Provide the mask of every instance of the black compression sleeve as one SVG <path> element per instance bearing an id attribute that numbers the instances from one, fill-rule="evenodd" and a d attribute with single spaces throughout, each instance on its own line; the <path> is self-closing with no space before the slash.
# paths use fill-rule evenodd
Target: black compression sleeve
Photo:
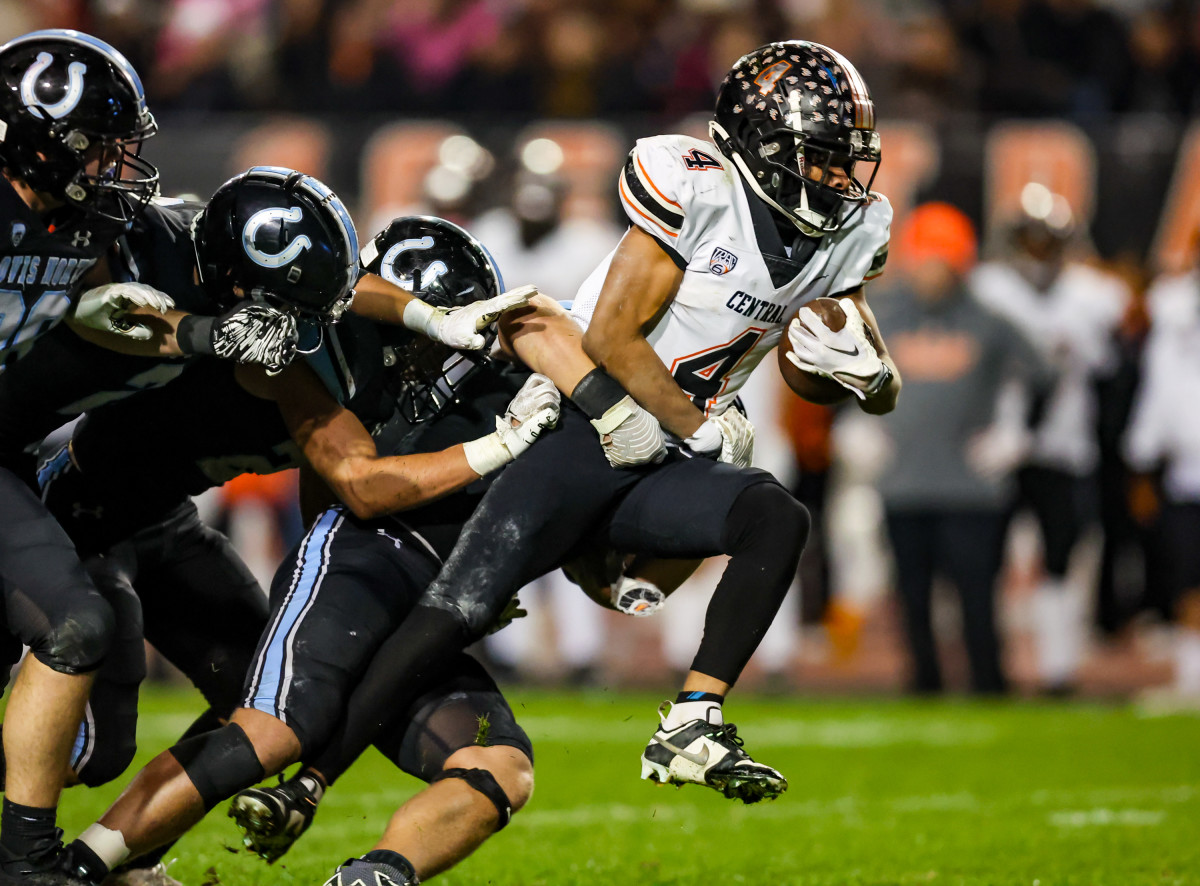
<path id="1" fill-rule="evenodd" d="M 176 340 L 181 351 L 186 355 L 215 355 L 215 350 L 213 344 L 213 331 L 217 318 L 206 316 L 189 315 L 180 319 L 176 333 Z"/>
<path id="2" fill-rule="evenodd" d="M 626 392 L 618 382 L 601 369 L 597 368 L 586 375 L 570 394 L 570 398 L 580 410 L 593 420 L 601 418 L 610 408 L 626 396 Z"/>

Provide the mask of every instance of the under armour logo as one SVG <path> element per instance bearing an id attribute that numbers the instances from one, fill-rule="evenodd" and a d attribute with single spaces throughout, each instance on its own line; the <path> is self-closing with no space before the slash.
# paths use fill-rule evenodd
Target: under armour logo
<path id="1" fill-rule="evenodd" d="M 71 62 L 68 67 L 68 85 L 66 93 L 59 101 L 49 104 L 38 98 L 35 91 L 39 77 L 53 62 L 53 56 L 47 52 L 40 52 L 35 62 L 26 72 L 21 81 L 20 92 L 23 103 L 39 117 L 43 109 L 52 119 L 60 119 L 74 110 L 78 104 L 83 94 L 83 77 L 88 67 L 80 61 Z"/>
<path id="2" fill-rule="evenodd" d="M 90 242 L 92 235 L 92 231 L 76 231 L 72 237 L 72 246 L 79 248 L 86 248 L 90 246 Z"/>
<path id="3" fill-rule="evenodd" d="M 278 268 L 292 262 L 304 251 L 312 247 L 312 241 L 306 234 L 293 239 L 284 249 L 276 253 L 263 252 L 255 244 L 255 237 L 262 226 L 275 222 L 298 223 L 303 217 L 303 211 L 299 206 L 288 209 L 280 208 L 265 209 L 253 214 L 244 227 L 242 234 L 242 242 L 246 253 L 251 260 L 262 267 Z"/>

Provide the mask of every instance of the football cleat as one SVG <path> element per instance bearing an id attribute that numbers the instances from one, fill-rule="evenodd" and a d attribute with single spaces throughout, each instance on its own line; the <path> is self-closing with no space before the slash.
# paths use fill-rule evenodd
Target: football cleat
<path id="1" fill-rule="evenodd" d="M 119 868 L 111 873 L 103 882 L 102 886 L 184 886 L 181 882 L 170 876 L 167 872 L 167 867 L 163 862 L 147 867 L 137 867 Z"/>
<path id="2" fill-rule="evenodd" d="M 420 882 L 412 868 L 401 856 L 388 852 L 387 855 L 395 857 L 399 862 L 395 865 L 380 861 L 367 860 L 366 858 L 352 858 L 343 863 L 325 883 L 324 886 L 419 886 Z M 385 854 L 379 851 L 367 854 Z"/>
<path id="3" fill-rule="evenodd" d="M 309 782 L 313 781 L 312 777 L 305 776 L 283 781 L 273 787 L 245 789 L 232 798 L 229 814 L 243 832 L 243 845 L 271 864 L 283 856 L 312 823 L 320 798 Z"/>
<path id="4" fill-rule="evenodd" d="M 56 829 L 39 841 L 39 845 L 28 856 L 17 856 L 0 845 L 0 886 L 97 886 L 92 880 L 88 879 L 85 872 L 76 868 L 72 861 L 70 851 L 61 843 L 62 829 Z"/>
<path id="5" fill-rule="evenodd" d="M 641 778 L 664 784 L 697 784 L 711 787 L 731 799 L 739 799 L 748 804 L 778 797 L 787 789 L 787 781 L 777 770 L 753 760 L 743 749 L 743 742 L 732 723 L 715 724 L 699 719 L 689 721 L 674 729 L 667 729 L 665 715 L 671 704 L 665 701 L 659 708 L 660 726 L 651 739 L 642 756 Z"/>

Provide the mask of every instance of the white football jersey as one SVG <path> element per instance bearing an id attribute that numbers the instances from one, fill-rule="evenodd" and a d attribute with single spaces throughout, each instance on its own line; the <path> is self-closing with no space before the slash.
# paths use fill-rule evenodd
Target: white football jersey
<path id="1" fill-rule="evenodd" d="M 1095 469 L 1100 455 L 1095 429 L 1097 405 L 1093 379 L 1112 370 L 1116 357 L 1114 335 L 1131 297 L 1127 286 L 1116 276 L 1077 262 L 1068 263 L 1047 292 L 1040 293 L 1010 264 L 990 261 L 975 268 L 969 285 L 977 300 L 1021 330 L 1056 371 L 1056 381 L 1035 436 L 1030 462 L 1083 476 Z"/>
<path id="2" fill-rule="evenodd" d="M 718 415 L 728 408 L 753 369 L 780 341 L 787 321 L 799 307 L 817 298 L 848 292 L 883 272 L 892 214 L 889 202 L 879 194 L 840 230 L 821 239 L 807 260 L 791 261 L 764 203 L 748 197 L 735 168 L 710 142 L 682 135 L 665 135 L 638 140 L 617 183 L 622 205 L 632 223 L 657 239 L 685 273 L 677 294 L 647 338 L 682 389 L 705 414 Z M 582 284 L 572 308 L 572 317 L 586 329 L 594 311 L 612 258 L 611 253 Z M 771 244 L 778 255 L 763 251 L 762 243 Z"/>

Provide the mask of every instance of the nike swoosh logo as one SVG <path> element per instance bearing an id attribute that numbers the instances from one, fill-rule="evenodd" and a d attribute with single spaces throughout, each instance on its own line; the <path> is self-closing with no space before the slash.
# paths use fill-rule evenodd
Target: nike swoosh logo
<path id="1" fill-rule="evenodd" d="M 860 352 L 856 346 L 853 350 L 840 349 L 832 346 L 828 346 L 829 350 L 849 356 L 858 356 Z"/>
<path id="2" fill-rule="evenodd" d="M 707 764 L 710 755 L 708 746 L 703 747 L 702 752 L 698 754 L 690 752 L 676 746 L 667 740 L 656 737 L 655 741 L 670 751 L 699 766 L 703 766 Z"/>

